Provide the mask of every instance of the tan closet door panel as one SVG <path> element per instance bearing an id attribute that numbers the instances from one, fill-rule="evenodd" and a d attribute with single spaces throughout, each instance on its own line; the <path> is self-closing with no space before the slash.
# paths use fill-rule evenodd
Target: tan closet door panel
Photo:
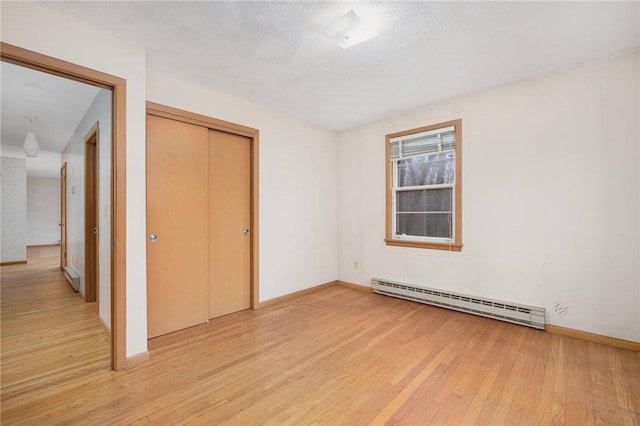
<path id="1" fill-rule="evenodd" d="M 250 308 L 251 240 L 250 236 L 251 180 L 250 139 L 243 137 L 209 129 L 209 227 L 210 231 L 209 250 L 209 319 Z"/>
<path id="2" fill-rule="evenodd" d="M 147 246 L 148 338 L 153 337 L 205 322 L 208 314 L 207 298 L 208 286 L 208 129 L 194 125 L 155 116 L 147 115 Z"/>

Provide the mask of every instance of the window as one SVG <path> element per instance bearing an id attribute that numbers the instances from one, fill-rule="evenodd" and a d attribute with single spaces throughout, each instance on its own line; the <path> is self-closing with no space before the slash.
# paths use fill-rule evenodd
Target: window
<path id="1" fill-rule="evenodd" d="M 386 135 L 386 180 L 387 184 L 386 239 L 387 245 L 458 251 L 462 248 L 461 236 L 462 232 L 461 213 L 461 154 L 462 150 L 461 119 L 416 129 Z"/>

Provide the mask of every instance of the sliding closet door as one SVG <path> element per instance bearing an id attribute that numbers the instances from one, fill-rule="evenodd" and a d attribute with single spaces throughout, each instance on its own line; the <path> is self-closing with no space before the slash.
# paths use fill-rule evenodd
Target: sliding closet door
<path id="1" fill-rule="evenodd" d="M 251 228 L 251 144 L 249 138 L 209 129 L 209 227 L 210 231 L 209 248 L 209 319 L 250 308 L 251 294 Z"/>
<path id="2" fill-rule="evenodd" d="M 156 116 L 147 115 L 147 248 L 148 338 L 154 337 L 205 322 L 208 317 L 208 225 L 208 128 Z"/>

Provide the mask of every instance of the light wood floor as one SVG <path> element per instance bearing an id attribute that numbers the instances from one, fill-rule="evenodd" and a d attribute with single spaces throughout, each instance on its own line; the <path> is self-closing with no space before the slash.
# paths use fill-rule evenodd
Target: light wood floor
<path id="1" fill-rule="evenodd" d="M 107 332 L 98 321 L 95 303 L 85 303 L 84 299 L 72 289 L 59 268 L 59 246 L 28 247 L 28 264 L 1 267 L 1 345 L 0 358 L 2 367 L 0 375 L 1 381 L 2 423 L 5 424 L 4 409 L 11 406 L 14 399 L 27 395 L 36 395 L 72 380 L 86 377 L 95 372 L 108 372 L 110 368 L 110 340 Z"/>
<path id="2" fill-rule="evenodd" d="M 157 338 L 148 343 L 152 360 L 120 373 L 97 367 L 81 375 L 64 372 L 44 377 L 40 385 L 27 368 L 35 359 L 27 353 L 16 354 L 10 364 L 4 364 L 5 332 L 15 339 L 40 339 L 37 326 L 21 325 L 17 306 L 5 314 L 5 303 L 13 307 L 3 276 L 3 306 L 2 424 L 203 424 L 268 425 L 463 424 L 532 425 L 555 424 L 640 424 L 640 354 L 487 319 L 336 286 L 255 311 L 245 311 L 214 320 L 208 324 Z M 69 351 L 66 341 L 61 343 L 60 351 Z M 26 377 L 28 385 L 20 385 L 21 377 Z M 55 323 L 57 314 L 51 314 L 50 321 Z"/>

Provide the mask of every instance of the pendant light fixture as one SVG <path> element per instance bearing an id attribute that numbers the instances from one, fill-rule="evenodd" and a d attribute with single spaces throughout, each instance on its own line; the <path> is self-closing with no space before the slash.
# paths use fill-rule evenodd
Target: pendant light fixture
<path id="1" fill-rule="evenodd" d="M 39 144 L 34 130 L 34 121 L 38 121 L 38 117 L 29 116 L 25 116 L 26 119 L 30 121 L 30 130 L 27 134 L 23 146 L 23 148 L 27 157 L 37 157 L 40 150 Z"/>

